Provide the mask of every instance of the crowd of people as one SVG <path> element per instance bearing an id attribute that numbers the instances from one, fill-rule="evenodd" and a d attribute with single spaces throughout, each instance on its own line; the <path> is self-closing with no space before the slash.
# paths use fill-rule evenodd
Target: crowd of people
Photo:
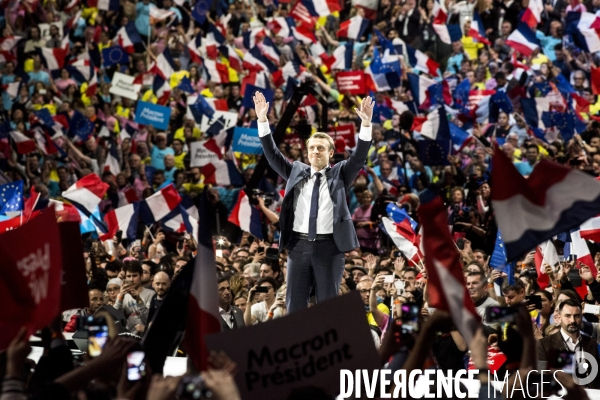
<path id="1" fill-rule="evenodd" d="M 331 62 L 340 46 L 351 46 L 352 60 L 346 71 L 365 71 L 365 83 L 375 102 L 368 160 L 346 195 L 360 247 L 344 254 L 345 267 L 339 295 L 358 290 L 384 368 L 409 370 L 431 366 L 456 371 L 472 366 L 502 372 L 527 371 L 540 365 L 555 368 L 556 351 L 584 349 L 598 359 L 598 315 L 583 312 L 583 307 L 600 303 L 600 275 L 574 257 L 552 265 L 538 265 L 533 253 L 524 254 L 509 273 L 489 266 L 498 234 L 492 202 L 491 162 L 494 145 L 499 145 L 521 175 L 528 177 L 542 158 L 600 177 L 600 103 L 596 70 L 600 59 L 571 28 L 572 12 L 600 16 L 600 1 L 544 0 L 537 25 L 531 30 L 539 42 L 530 55 L 519 53 L 509 38 L 534 0 L 423 0 L 380 0 L 375 11 L 365 8 L 362 1 L 340 1 L 328 16 L 302 17 L 297 5 L 311 5 L 310 1 L 237 0 L 208 2 L 208 12 L 189 0 L 122 0 L 105 5 L 87 0 L 2 0 L 1 4 L 0 73 L 2 100 L 0 127 L 0 167 L 3 183 L 23 180 L 25 194 L 41 193 L 43 199 L 67 202 L 61 194 L 87 174 L 96 174 L 110 187 L 99 205 L 97 219 L 126 204 L 144 200 L 172 184 L 190 216 L 195 214 L 194 200 L 207 191 L 212 219 L 200 222 L 199 229 L 211 229 L 216 245 L 220 321 L 223 330 L 239 329 L 286 316 L 287 250 L 278 248 L 279 214 L 286 182 L 270 169 L 257 168 L 262 156 L 232 151 L 231 140 L 217 143 L 220 158 L 230 161 L 241 185 L 221 185 L 204 167 L 190 167 L 192 143 L 208 141 L 216 132 L 204 132 L 187 99 L 201 94 L 212 108 L 238 113 L 237 127 L 258 128 L 255 108 L 242 106 L 247 85 L 274 91 L 267 117 L 270 127 L 286 124 L 279 150 L 290 161 L 309 162 L 304 140 L 316 131 L 351 124 L 358 136 L 360 120 L 353 110 L 360 107 L 362 96 L 339 92 Z M 164 221 L 137 223 L 137 236 L 123 239 L 120 235 L 101 241 L 93 218 L 81 225 L 88 279 L 89 306 L 67 311 L 42 332 L 45 354 L 35 368 L 26 360 L 30 349 L 25 332 L 20 332 L 8 349 L 0 399 L 50 398 L 167 399 L 176 391 L 180 378 L 148 377 L 144 384 L 131 385 L 120 371 L 129 352 L 147 332 L 176 275 L 197 254 L 197 237 L 189 227 L 175 229 Z M 447 206 L 448 221 L 464 266 L 465 286 L 483 321 L 473 342 L 467 343 L 446 314 L 428 306 L 427 273 L 423 263 L 407 259 L 380 225 L 390 203 L 402 208 L 418 223 L 419 195 L 428 189 L 436 191 Z M 77 332 L 81 318 L 92 316 L 105 305 L 122 313 L 128 338 L 111 338 L 100 356 L 75 369 L 62 332 Z M 135 123 L 136 101 L 110 93 L 111 82 L 116 71 L 134 77 L 140 84 L 139 101 L 164 104 L 172 110 L 167 130 Z M 424 133 L 422 118 L 438 111 L 470 139 L 456 142 L 434 163 L 422 148 L 432 138 Z M 233 378 L 235 367 L 223 354 L 212 354 L 213 368 L 203 373 L 205 385 L 217 399 L 239 398 Z M 259 231 L 245 232 L 229 218 L 245 192 L 263 221 Z M 398 324 L 403 304 L 415 303 L 421 311 L 421 331 L 406 335 Z M 301 82 L 312 87 L 320 101 L 305 97 L 290 119 L 284 115 L 295 87 Z M 369 24 L 353 42 L 337 34 L 342 23 L 358 16 Z M 489 306 L 512 306 L 519 311 L 513 324 L 487 320 Z M 550 103 L 535 126 L 523 101 L 545 99 Z M 124 63 L 107 66 L 105 50 L 119 45 L 131 54 Z M 156 87 L 161 73 L 160 55 L 169 52 L 173 71 L 165 86 Z M 253 44 L 276 66 L 277 73 L 250 63 Z M 352 142 L 335 138 L 336 161 L 348 159 L 354 150 Z M 94 127 L 83 138 L 69 122 L 80 112 Z M 567 376 L 559 375 L 569 397 L 587 398 L 586 393 Z M 450 43 L 440 33 L 439 25 L 460 27 L 460 37 Z M 371 67 L 382 60 L 402 67 L 380 75 Z M 492 118 L 494 92 L 507 94 Z M 441 86 L 440 95 L 428 93 L 423 82 Z M 22 140 L 35 140 L 35 150 L 21 151 Z M 593 243 L 588 243 L 598 269 L 600 258 Z M 299 35 L 308 24 L 314 38 Z M 540 269 L 550 281 L 539 287 Z M 566 241 L 553 241 L 559 255 Z M 44 109 L 53 117 L 51 123 L 40 116 Z M 124 41 L 121 32 L 141 40 Z M 192 94 L 182 87 L 189 80 Z M 116 155 L 116 167 L 107 160 Z M 588 387 L 599 388 L 596 379 Z"/>

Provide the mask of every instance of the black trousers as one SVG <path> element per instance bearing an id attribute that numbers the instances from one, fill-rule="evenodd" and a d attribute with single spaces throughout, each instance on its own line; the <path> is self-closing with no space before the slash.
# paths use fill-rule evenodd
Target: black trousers
<path id="1" fill-rule="evenodd" d="M 344 269 L 344 254 L 338 250 L 333 239 L 310 241 L 293 237 L 289 244 L 288 250 L 286 305 L 289 313 L 307 308 L 310 298 L 311 288 L 315 287 L 317 302 L 321 302 L 334 297 L 338 296 Z"/>

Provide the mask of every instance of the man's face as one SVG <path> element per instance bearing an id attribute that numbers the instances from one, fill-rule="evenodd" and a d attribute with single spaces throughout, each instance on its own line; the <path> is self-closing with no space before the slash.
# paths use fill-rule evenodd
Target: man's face
<path id="1" fill-rule="evenodd" d="M 511 30 L 511 24 L 509 23 L 503 23 L 501 26 L 501 32 L 503 36 L 506 36 L 510 34 Z"/>
<path id="2" fill-rule="evenodd" d="M 245 250 L 240 250 L 235 254 L 234 259 L 234 261 L 240 260 L 247 259 L 249 255 L 249 252 Z"/>
<path id="3" fill-rule="evenodd" d="M 514 153 L 515 150 L 513 145 L 509 143 L 505 143 L 502 147 L 503 151 L 507 157 L 511 160 L 513 159 Z"/>
<path id="4" fill-rule="evenodd" d="M 178 261 L 177 261 L 174 267 L 174 271 L 175 273 L 179 273 L 179 271 L 188 263 L 184 260 L 180 260 Z"/>
<path id="5" fill-rule="evenodd" d="M 132 283 L 135 289 L 137 289 L 141 286 L 141 282 L 142 283 L 140 274 L 137 272 L 126 272 L 126 279 L 127 279 L 133 282 Z"/>
<path id="6" fill-rule="evenodd" d="M 416 277 L 413 271 L 405 271 L 403 275 L 403 279 L 405 283 L 405 290 L 410 291 L 414 291 L 415 287 Z"/>
<path id="7" fill-rule="evenodd" d="M 329 165 L 329 160 L 333 155 L 334 151 L 329 149 L 329 141 L 323 138 L 313 138 L 309 140 L 308 145 L 308 149 L 309 161 L 312 167 L 317 170 L 321 170 Z"/>
<path id="8" fill-rule="evenodd" d="M 560 313 L 560 321 L 562 330 L 572 334 L 579 332 L 582 321 L 582 312 L 580 307 L 565 305 Z"/>
<path id="9" fill-rule="evenodd" d="M 169 154 L 164 157 L 164 161 L 165 169 L 169 170 L 170 169 L 174 167 L 175 161 L 173 155 Z"/>
<path id="10" fill-rule="evenodd" d="M 372 281 L 366 280 L 361 282 L 357 285 L 357 290 L 358 290 L 361 296 L 362 302 L 363 300 L 364 305 L 369 305 L 369 301 L 370 291 L 372 285 Z"/>
<path id="11" fill-rule="evenodd" d="M 482 280 L 480 276 L 468 276 L 467 278 L 466 285 L 470 296 L 473 302 L 477 302 L 485 296 L 486 292 L 486 288 L 485 281 Z"/>
<path id="12" fill-rule="evenodd" d="M 357 284 L 358 284 L 360 280 L 365 275 L 361 270 L 355 269 L 357 270 L 353 270 L 352 273 L 353 281 Z"/>
<path id="13" fill-rule="evenodd" d="M 516 292 L 515 290 L 509 290 L 505 295 L 504 293 L 504 298 L 506 303 L 508 307 L 516 306 L 524 301 L 525 297 L 525 292 L 523 288 L 520 292 Z"/>
<path id="14" fill-rule="evenodd" d="M 528 161 L 528 162 L 533 163 L 537 162 L 538 156 L 539 154 L 537 149 L 532 147 L 530 148 L 528 148 L 526 152 L 526 157 Z"/>
<path id="15" fill-rule="evenodd" d="M 151 268 L 149 265 L 145 264 L 143 264 L 142 267 L 143 271 L 141 279 L 141 283 L 145 286 L 151 282 L 152 278 L 151 272 Z"/>
<path id="16" fill-rule="evenodd" d="M 135 169 L 139 168 L 141 160 L 139 156 L 138 155 L 134 155 L 130 157 L 130 165 L 131 169 Z"/>
<path id="17" fill-rule="evenodd" d="M 400 123 L 400 116 L 396 114 L 397 115 L 393 115 L 392 120 L 392 126 L 395 128 L 399 127 Z"/>
<path id="18" fill-rule="evenodd" d="M 486 261 L 484 254 L 480 252 L 474 252 L 474 254 L 473 254 L 476 261 L 483 265 L 487 262 Z"/>
<path id="19" fill-rule="evenodd" d="M 181 152 L 183 148 L 183 146 L 182 142 L 178 140 L 174 140 L 171 145 L 174 151 L 177 153 Z"/>
<path id="20" fill-rule="evenodd" d="M 152 282 L 152 286 L 155 291 L 160 298 L 164 298 L 170 286 L 170 278 L 165 272 L 161 271 L 155 275 Z"/>
<path id="21" fill-rule="evenodd" d="M 391 164 L 387 163 L 382 163 L 380 167 L 381 175 L 384 177 L 388 177 L 390 174 L 392 170 L 392 168 Z"/>
<path id="22" fill-rule="evenodd" d="M 89 299 L 90 303 L 89 312 L 90 314 L 94 314 L 104 303 L 104 298 L 103 293 L 99 290 L 95 289 L 89 291 Z"/>
<path id="23" fill-rule="evenodd" d="M 507 114 L 503 113 L 500 113 L 498 117 L 498 125 L 503 127 L 507 125 L 508 125 L 508 118 Z"/>
<path id="24" fill-rule="evenodd" d="M 274 272 L 271 266 L 267 264 L 262 264 L 260 267 L 260 278 L 269 277 L 276 279 L 276 275 Z"/>
<path id="25" fill-rule="evenodd" d="M 600 148 L 600 137 L 594 136 L 596 137 L 592 137 L 590 141 L 590 146 L 598 148 Z"/>
<path id="26" fill-rule="evenodd" d="M 232 299 L 232 294 L 229 282 L 227 281 L 223 281 L 218 285 L 219 297 L 221 307 L 222 309 L 224 305 L 228 307 L 231 303 Z"/>

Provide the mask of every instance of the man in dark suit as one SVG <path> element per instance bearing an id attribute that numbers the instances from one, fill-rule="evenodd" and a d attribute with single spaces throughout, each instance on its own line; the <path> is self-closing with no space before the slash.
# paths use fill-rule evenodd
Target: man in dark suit
<path id="1" fill-rule="evenodd" d="M 597 366 L 599 357 L 596 340 L 588 336 L 582 335 L 580 331 L 582 324 L 582 312 L 581 305 L 573 299 L 562 301 L 559 306 L 560 325 L 561 327 L 560 331 L 542 339 L 537 342 L 537 357 L 540 369 L 546 369 L 553 366 L 547 362 L 552 362 L 556 356 L 555 352 L 570 352 L 575 353 L 574 359 L 578 362 L 574 367 L 576 370 L 578 378 L 583 379 L 591 372 L 590 362 L 584 363 L 581 356 L 582 352 L 587 353 L 596 360 Z M 596 388 L 600 387 L 600 379 L 597 375 L 593 381 L 585 386 L 589 388 Z"/>
<path id="2" fill-rule="evenodd" d="M 244 322 L 243 313 L 239 308 L 231 304 L 233 299 L 232 292 L 230 286 L 229 279 L 222 277 L 218 279 L 219 303 L 219 311 L 221 318 L 220 322 L 223 331 L 240 328 L 245 326 Z"/>
<path id="3" fill-rule="evenodd" d="M 344 269 L 344 253 L 359 247 L 358 241 L 346 200 L 346 194 L 365 162 L 371 142 L 371 120 L 373 113 L 374 102 L 369 96 L 364 99 L 359 109 L 354 109 L 362 121 L 362 125 L 356 150 L 348 159 L 331 166 L 330 161 L 333 156 L 335 147 L 333 139 L 325 133 L 316 133 L 306 142 L 310 166 L 298 161 L 291 162 L 281 154 L 271 135 L 267 117 L 269 105 L 263 95 L 258 91 L 254 97 L 260 139 L 264 150 L 264 154 L 272 168 L 287 181 L 286 192 L 281 206 L 280 225 L 280 249 L 288 248 L 287 288 L 286 299 L 288 312 L 291 313 L 308 307 L 311 289 L 315 286 L 317 303 L 338 295 Z"/>

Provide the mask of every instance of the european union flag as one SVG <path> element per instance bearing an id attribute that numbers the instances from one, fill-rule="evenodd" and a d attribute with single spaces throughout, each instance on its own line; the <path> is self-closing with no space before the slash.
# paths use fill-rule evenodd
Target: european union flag
<path id="1" fill-rule="evenodd" d="M 225 124 L 225 120 L 223 116 L 220 116 L 214 123 L 210 125 L 206 131 L 206 134 L 210 137 L 220 134 L 218 133 L 223 129 Z"/>
<path id="2" fill-rule="evenodd" d="M 55 122 L 52 117 L 50 112 L 47 108 L 43 108 L 37 111 L 34 111 L 34 115 L 45 125 L 51 127 L 55 124 Z"/>
<path id="3" fill-rule="evenodd" d="M 191 84 L 191 82 L 187 77 L 183 77 L 179 84 L 177 88 L 187 93 L 193 93 L 195 92 Z"/>
<path id="4" fill-rule="evenodd" d="M 457 85 L 454 91 L 453 98 L 455 102 L 459 107 L 459 108 L 463 113 L 467 112 L 466 107 L 469 102 L 469 95 L 471 84 L 468 79 L 464 79 L 461 83 Z"/>
<path id="5" fill-rule="evenodd" d="M 508 114 L 513 112 L 513 106 L 511 101 L 506 92 L 502 91 L 498 91 L 490 97 L 489 110 L 489 123 L 496 123 L 500 110 Z"/>
<path id="6" fill-rule="evenodd" d="M 103 67 L 110 67 L 119 64 L 129 64 L 129 55 L 125 52 L 121 46 L 116 45 L 102 50 Z"/>
<path id="7" fill-rule="evenodd" d="M 22 211 L 23 207 L 23 181 L 20 180 L 15 182 L 11 182 L 0 186 L 0 214 L 5 214 L 8 212 L 17 212 Z"/>
<path id="8" fill-rule="evenodd" d="M 74 113 L 71 119 L 69 129 L 69 133 L 71 137 L 76 136 L 83 141 L 87 140 L 94 131 L 94 125 L 91 120 L 78 111 L 74 111 Z"/>
<path id="9" fill-rule="evenodd" d="M 515 262 L 507 263 L 506 248 L 503 241 L 500 230 L 498 229 L 496 237 L 496 241 L 494 249 L 489 262 L 490 267 L 505 273 L 508 275 L 508 283 L 512 285 L 515 280 L 514 272 L 515 268 Z M 502 281 L 500 278 L 498 284 L 501 285 Z"/>
<path id="10" fill-rule="evenodd" d="M 433 166 L 440 166 L 449 165 L 447 158 L 450 153 L 451 140 L 420 140 L 418 143 L 419 157 L 424 165 Z"/>
<path id="11" fill-rule="evenodd" d="M 192 16 L 199 24 L 203 24 L 206 20 L 206 15 L 208 14 L 211 4 L 210 5 L 211 2 L 207 0 L 197 0 L 194 8 L 192 11 Z"/>
<path id="12" fill-rule="evenodd" d="M 573 137 L 575 129 L 575 123 L 574 119 L 575 117 L 572 113 L 566 112 L 565 113 L 559 112 L 542 112 L 542 121 L 546 127 L 553 127 L 558 129 L 565 142 L 570 140 Z"/>
<path id="13" fill-rule="evenodd" d="M 548 95 L 552 90 L 552 88 L 548 82 L 544 81 L 545 82 L 537 82 L 532 85 L 529 89 L 529 93 L 531 97 L 544 97 Z"/>
<path id="14" fill-rule="evenodd" d="M 202 95 L 198 95 L 196 102 L 194 104 L 190 105 L 190 109 L 193 115 L 196 122 L 200 123 L 204 114 L 211 119 L 214 114 L 214 110 Z"/>
<path id="15" fill-rule="evenodd" d="M 442 106 L 443 107 L 446 103 L 443 95 L 444 89 L 442 82 L 434 84 L 427 88 L 427 92 L 430 96 L 431 106 L 438 105 Z"/>

